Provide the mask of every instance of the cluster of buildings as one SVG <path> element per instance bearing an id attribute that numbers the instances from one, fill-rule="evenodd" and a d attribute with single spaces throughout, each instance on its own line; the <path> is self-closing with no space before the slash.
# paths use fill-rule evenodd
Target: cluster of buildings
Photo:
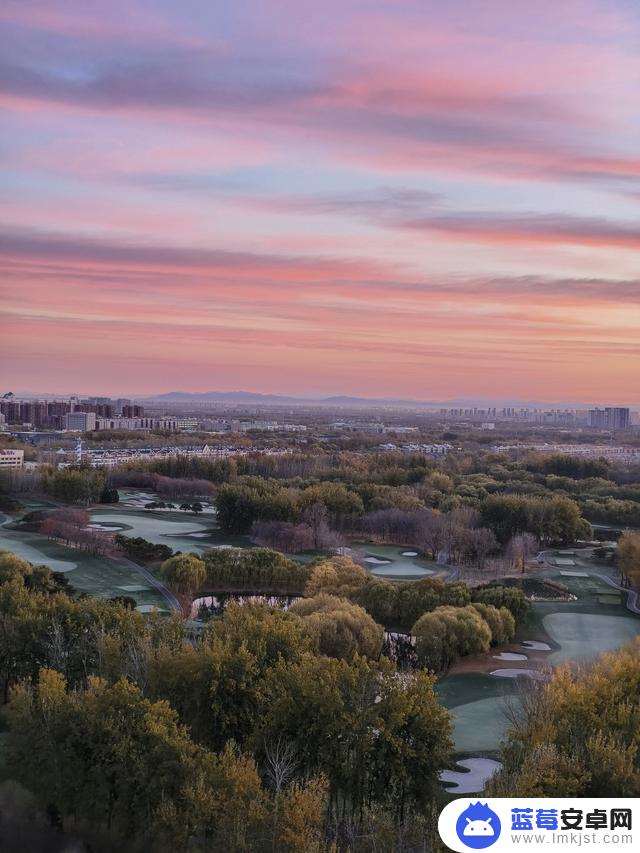
<path id="1" fill-rule="evenodd" d="M 380 421 L 355 421 L 336 421 L 329 424 L 329 428 L 334 431 L 375 434 L 386 434 L 390 433 L 399 434 L 409 434 L 419 432 L 419 428 L 411 426 L 391 425 L 387 425 Z"/>
<path id="2" fill-rule="evenodd" d="M 533 452 L 543 454 L 553 454 L 568 455 L 585 458 L 603 458 L 613 462 L 618 462 L 622 464 L 628 464 L 640 462 L 640 448 L 634 447 L 591 444 L 519 444 L 499 445 L 492 448 L 495 452 L 501 453 L 522 452 Z"/>
<path id="3" fill-rule="evenodd" d="M 596 408 L 591 410 L 571 409 L 549 409 L 521 407 L 494 407 L 482 408 L 475 407 L 471 408 L 440 408 L 440 416 L 445 420 L 461 419 L 478 423 L 482 429 L 493 429 L 496 421 L 536 425 L 583 426 L 613 430 L 624 430 L 629 428 L 632 423 L 629 407 L 616 407 Z"/>
<path id="4" fill-rule="evenodd" d="M 65 414 L 64 430 L 86 432 L 97 430 L 124 430 L 128 431 L 145 430 L 159 430 L 173 432 L 178 431 L 178 422 L 176 418 L 136 417 L 126 417 L 122 416 L 111 418 L 97 416 L 95 412 L 88 412 L 78 410 Z"/>
<path id="5" fill-rule="evenodd" d="M 69 426 L 69 416 L 88 415 L 87 419 L 77 418 L 77 422 L 92 424 L 86 429 L 96 429 L 98 420 L 122 422 L 144 418 L 144 407 L 125 398 L 112 399 L 101 397 L 79 398 L 74 396 L 61 400 L 34 400 L 18 399 L 9 393 L 0 398 L 0 424 L 17 426 L 26 429 L 47 429 L 51 430 L 72 429 L 84 429 L 84 427 Z M 75 423 L 72 416 L 71 423 Z"/>
<path id="6" fill-rule="evenodd" d="M 136 461 L 150 461 L 166 459 L 179 456 L 211 458 L 212 459 L 253 454 L 266 455 L 282 455 L 291 453 L 291 449 L 268 449 L 260 450 L 222 446 L 203 445 L 204 446 L 123 448 L 110 448 L 80 449 L 77 454 L 83 462 L 88 462 L 94 467 L 113 467 Z"/>
<path id="7" fill-rule="evenodd" d="M 83 432 L 121 430 L 131 431 L 150 430 L 173 432 L 199 432 L 240 433 L 252 431 L 278 431 L 303 433 L 308 428 L 304 425 L 273 420 L 255 419 L 250 420 L 203 418 L 175 415 L 146 415 L 144 407 L 126 398 L 113 399 L 104 397 L 79 398 L 74 396 L 63 400 L 34 400 L 18 399 L 10 392 L 0 399 L 0 429 L 10 426 L 26 431 L 51 430 L 79 431 Z"/>
<path id="8" fill-rule="evenodd" d="M 306 425 L 285 422 L 274 420 L 256 419 L 244 420 L 232 418 L 228 419 L 214 419 L 208 418 L 200 419 L 192 418 L 191 421 L 197 425 L 193 428 L 209 432 L 222 432 L 241 433 L 253 431 L 281 432 L 306 432 Z"/>
<path id="9" fill-rule="evenodd" d="M 625 430 L 629 428 L 630 424 L 630 412 L 629 408 L 623 407 L 607 407 L 589 410 L 588 417 L 588 425 L 591 427 L 612 430 Z"/>
<path id="10" fill-rule="evenodd" d="M 433 444 L 421 444 L 413 443 L 398 445 L 392 443 L 381 444 L 379 449 L 383 451 L 398 451 L 409 454 L 414 454 L 439 458 L 446 457 L 450 450 L 452 450 L 452 445 L 447 443 Z"/>

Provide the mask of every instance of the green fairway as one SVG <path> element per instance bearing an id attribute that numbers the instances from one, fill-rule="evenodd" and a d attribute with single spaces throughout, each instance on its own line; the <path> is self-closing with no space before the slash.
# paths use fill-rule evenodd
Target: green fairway
<path id="1" fill-rule="evenodd" d="M 91 511 L 91 523 L 114 528 L 123 535 L 131 537 L 141 537 L 154 544 L 164 544 L 176 551 L 202 553 L 210 549 L 224 545 L 234 547 L 246 547 L 251 544 L 248 537 L 231 535 L 221 531 L 212 517 L 197 517 L 191 513 L 173 512 L 156 512 L 133 509 L 110 508 Z"/>
<path id="2" fill-rule="evenodd" d="M 497 751 L 509 725 L 509 704 L 517 703 L 515 696 L 508 699 L 503 698 L 483 699 L 455 707 L 451 712 L 453 717 L 454 727 L 453 736 L 456 753 L 491 753 Z"/>
<path id="3" fill-rule="evenodd" d="M 517 701 L 516 695 L 517 688 L 511 679 L 499 679 L 482 673 L 467 673 L 446 676 L 437 682 L 436 691 L 441 701 L 452 713 L 454 725 L 454 741 L 456 753 L 491 753 L 497 751 L 508 724 L 507 712 L 510 705 Z"/>
<path id="4" fill-rule="evenodd" d="M 617 648 L 640 633 L 640 619 L 634 617 L 621 615 L 613 616 L 595 613 L 573 612 L 547 614 L 542 620 L 544 627 L 553 641 L 559 645 L 560 649 L 549 656 L 549 660 L 553 665 L 567 659 L 578 660 L 591 658 L 603 652 Z"/>
<path id="5" fill-rule="evenodd" d="M 0 527 L 0 549 L 12 552 L 35 564 L 44 564 L 49 566 L 52 570 L 65 573 L 69 581 L 78 591 L 102 598 L 109 598 L 119 595 L 127 595 L 135 599 L 138 605 L 149 605 L 162 610 L 168 610 L 167 602 L 157 590 L 146 583 L 143 577 L 126 562 L 95 555 L 50 541 L 36 533 L 21 533 Z"/>

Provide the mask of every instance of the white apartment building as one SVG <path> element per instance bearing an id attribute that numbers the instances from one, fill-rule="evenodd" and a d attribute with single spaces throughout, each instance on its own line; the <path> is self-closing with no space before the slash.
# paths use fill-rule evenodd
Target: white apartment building
<path id="1" fill-rule="evenodd" d="M 23 467 L 24 461 L 24 450 L 8 449 L 2 449 L 0 452 L 0 469 Z"/>
<path id="2" fill-rule="evenodd" d="M 144 417 L 130 418 L 116 417 L 114 418 L 97 418 L 96 425 L 96 430 L 151 430 L 151 429 L 174 432 L 178 430 L 178 421 L 174 418 L 160 418 Z"/>

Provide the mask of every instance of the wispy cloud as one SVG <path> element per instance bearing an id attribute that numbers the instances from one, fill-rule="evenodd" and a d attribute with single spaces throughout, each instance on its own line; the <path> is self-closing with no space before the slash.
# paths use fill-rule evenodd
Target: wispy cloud
<path id="1" fill-rule="evenodd" d="M 289 0 L 250 0 L 242 4 L 34 1 L 0 8 L 3 42 L 0 75 L 5 175 L 0 214 L 9 226 L 1 238 L 4 361 L 24 386 L 42 386 L 38 372 L 68 371 L 70 376 L 110 385 L 109 370 L 119 369 L 129 388 L 211 385 L 212 368 L 232 386 L 426 396 L 467 392 L 505 395 L 523 387 L 540 396 L 627 395 L 637 385 L 640 288 L 636 259 L 640 243 L 636 198 L 640 185 L 637 145 L 640 25 L 627 0 L 542 0 L 531 6 L 506 0 L 458 7 L 435 0 L 308 4 Z"/>

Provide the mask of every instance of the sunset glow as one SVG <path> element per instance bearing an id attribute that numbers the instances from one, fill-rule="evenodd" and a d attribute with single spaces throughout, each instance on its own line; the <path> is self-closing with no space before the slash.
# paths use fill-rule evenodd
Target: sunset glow
<path id="1" fill-rule="evenodd" d="M 436 0 L 325 0 L 249 0 L 243 2 L 92 0 L 6 2 L 0 11 L 3 37 L 0 71 L 3 135 L 1 355 L 4 391 L 146 394 L 168 391 L 242 390 L 310 395 L 339 394 L 440 400 L 466 397 L 640 403 L 640 14 L 633 0 L 540 0 L 533 5 L 505 0 L 447 3 Z"/>

